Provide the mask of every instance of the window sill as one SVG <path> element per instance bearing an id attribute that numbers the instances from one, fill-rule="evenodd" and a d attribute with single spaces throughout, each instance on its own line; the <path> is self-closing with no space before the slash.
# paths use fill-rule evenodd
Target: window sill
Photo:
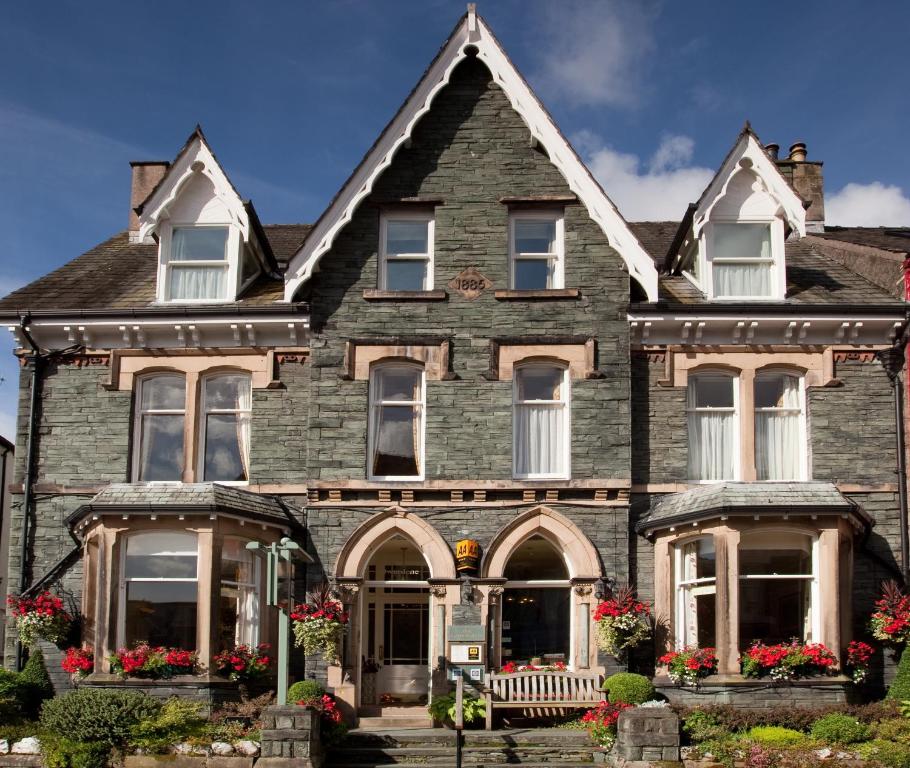
<path id="1" fill-rule="evenodd" d="M 494 297 L 498 300 L 530 300 L 543 299 L 547 300 L 572 299 L 576 299 L 580 297 L 581 293 L 579 289 L 571 289 L 565 288 L 563 289 L 525 290 L 498 290 L 494 291 Z"/>
<path id="2" fill-rule="evenodd" d="M 448 297 L 446 290 L 413 291 L 390 291 L 374 289 L 367 289 L 363 291 L 363 299 L 370 301 L 445 301 Z"/>

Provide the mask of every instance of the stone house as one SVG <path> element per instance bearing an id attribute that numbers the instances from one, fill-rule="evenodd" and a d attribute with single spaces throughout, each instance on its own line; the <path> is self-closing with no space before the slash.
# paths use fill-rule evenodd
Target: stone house
<path id="1" fill-rule="evenodd" d="M 859 636 L 880 581 L 906 572 L 906 511 L 896 474 L 895 353 L 905 327 L 905 303 L 866 277 L 826 237 L 821 168 L 798 143 L 784 160 L 746 125 L 702 196 L 675 222 L 626 222 L 585 167 L 479 15 L 466 13 L 407 100 L 314 225 L 264 225 L 230 181 L 198 127 L 171 163 L 134 162 L 128 229 L 0 301 L 0 317 L 21 344 L 22 376 L 9 550 L 9 581 L 33 592 L 52 586 L 83 616 L 82 639 L 95 650 L 95 680 L 109 680 L 108 653 L 139 641 L 197 649 L 204 664 L 226 646 L 276 640 L 275 612 L 263 603 L 264 568 L 245 543 L 297 538 L 314 562 L 296 574 L 309 588 L 328 580 L 352 614 L 340 665 L 297 657 L 298 674 L 323 676 L 354 714 L 374 711 L 382 692 L 402 703 L 420 703 L 445 685 L 446 633 L 459 626 L 483 627 L 490 668 L 539 658 L 602 674 L 621 666 L 598 648 L 591 618 L 600 598 L 627 582 L 654 605 L 665 631 L 629 663 L 666 681 L 656 659 L 667 647 L 698 644 L 718 648 L 717 696 L 741 689 L 738 653 L 753 640 L 822 642 L 841 657 L 849 640 Z M 462 539 L 478 543 L 482 556 L 470 577 L 458 575 L 454 545 Z M 380 665 L 375 693 L 363 690 L 361 669 L 367 659 Z M 15 634 L 7 633 L 5 664 L 16 664 Z"/>

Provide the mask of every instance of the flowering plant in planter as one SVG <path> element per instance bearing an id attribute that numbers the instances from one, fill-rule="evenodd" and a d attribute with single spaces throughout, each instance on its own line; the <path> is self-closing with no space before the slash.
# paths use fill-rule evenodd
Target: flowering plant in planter
<path id="1" fill-rule="evenodd" d="M 869 662 L 874 652 L 873 647 L 865 642 L 853 640 L 848 644 L 847 653 L 847 665 L 850 670 L 853 682 L 858 684 L 864 682 L 867 677 L 869 669 Z"/>
<path id="2" fill-rule="evenodd" d="M 348 616 L 340 602 L 332 598 L 327 583 L 322 585 L 310 596 L 310 602 L 296 605 L 289 615 L 292 620 L 296 646 L 303 647 L 305 653 L 312 654 L 321 651 L 325 660 L 330 664 L 335 662 L 338 658 L 343 629 L 348 621 Z"/>
<path id="3" fill-rule="evenodd" d="M 805 644 L 794 641 L 788 644 L 766 645 L 756 641 L 740 658 L 743 675 L 747 677 L 763 677 L 768 675 L 775 680 L 791 680 L 796 678 L 818 676 L 834 673 L 837 663 L 835 655 L 822 644 Z"/>
<path id="4" fill-rule="evenodd" d="M 330 747 L 339 743 L 345 736 L 347 729 L 342 720 L 342 715 L 333 696 L 329 694 L 323 694 L 319 699 L 303 700 L 296 702 L 300 706 L 312 709 L 320 715 L 320 729 L 323 743 Z"/>
<path id="5" fill-rule="evenodd" d="M 79 679 L 88 675 L 94 670 L 94 654 L 93 650 L 87 647 L 80 648 L 72 647 L 66 650 L 65 656 L 61 663 L 62 668 L 68 673 Z"/>
<path id="6" fill-rule="evenodd" d="M 716 670 L 718 662 L 714 648 L 687 647 L 668 653 L 659 658 L 659 663 L 668 665 L 668 675 L 675 684 L 697 685 L 700 678 L 713 674 Z"/>
<path id="7" fill-rule="evenodd" d="M 650 604 L 637 600 L 631 587 L 625 586 L 617 590 L 613 596 L 598 605 L 593 618 L 597 626 L 598 644 L 601 649 L 619 659 L 629 649 L 638 645 L 651 636 L 651 619 Z"/>
<path id="8" fill-rule="evenodd" d="M 519 665 L 511 660 L 501 667 L 500 673 L 505 674 L 512 674 L 520 672 L 536 671 L 543 672 L 566 671 L 567 665 L 563 662 L 556 662 L 546 665 Z"/>
<path id="9" fill-rule="evenodd" d="M 875 610 L 870 619 L 870 628 L 874 638 L 881 641 L 896 644 L 906 644 L 910 638 L 910 595 L 906 595 L 895 581 L 889 580 L 883 584 L 881 597 L 875 603 Z"/>
<path id="10" fill-rule="evenodd" d="M 72 623 L 72 617 L 64 608 L 62 598 L 46 591 L 34 598 L 11 595 L 7 597 L 7 604 L 14 619 L 20 642 L 25 646 L 31 646 L 38 638 L 53 643 L 58 643 L 65 639 Z"/>
<path id="11" fill-rule="evenodd" d="M 215 656 L 213 660 L 215 668 L 219 673 L 227 676 L 234 681 L 245 681 L 263 676 L 270 669 L 272 662 L 272 658 L 269 654 L 271 647 L 267 644 L 260 644 L 256 646 L 251 646 L 244 644 L 238 644 L 231 649 L 223 651 Z"/>
<path id="12" fill-rule="evenodd" d="M 596 743 L 605 748 L 611 747 L 615 741 L 616 725 L 621 711 L 630 707 L 628 703 L 602 701 L 597 707 L 589 710 L 581 717 L 581 721 L 585 724 L 592 738 Z"/>
<path id="13" fill-rule="evenodd" d="M 125 677 L 133 677 L 149 679 L 164 679 L 179 675 L 194 674 L 198 664 L 198 657 L 195 651 L 188 651 L 175 648 L 153 647 L 146 643 L 140 643 L 131 649 L 121 648 L 109 657 L 112 673 Z"/>

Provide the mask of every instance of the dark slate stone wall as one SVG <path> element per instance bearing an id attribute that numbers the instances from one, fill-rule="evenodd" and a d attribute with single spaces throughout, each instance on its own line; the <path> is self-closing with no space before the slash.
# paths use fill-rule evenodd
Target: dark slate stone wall
<path id="1" fill-rule="evenodd" d="M 688 437 L 685 388 L 659 386 L 657 382 L 665 376 L 665 364 L 661 362 L 652 362 L 642 352 L 632 355 L 631 364 L 632 387 L 631 392 L 632 426 L 632 478 L 634 483 L 657 483 L 686 482 L 688 478 L 687 461 Z"/>
<path id="2" fill-rule="evenodd" d="M 498 288 L 508 288 L 508 208 L 498 201 L 504 197 L 571 194 L 563 178 L 540 150 L 530 148 L 529 132 L 481 63 L 471 59 L 461 64 L 414 132 L 411 149 L 402 150 L 325 256 L 309 290 L 314 333 L 308 468 L 314 481 L 366 478 L 367 383 L 339 381 L 345 339 L 402 335 L 452 336 L 453 381 L 431 381 L 427 388 L 427 478 L 506 479 L 511 477 L 511 382 L 489 382 L 480 375 L 489 368 L 488 338 L 515 335 L 584 335 L 597 337 L 604 379 L 572 381 L 572 473 L 574 477 L 629 478 L 629 402 L 627 306 L 629 281 L 621 260 L 582 205 L 566 206 L 566 287 L 582 289 L 580 300 L 496 301 L 491 289 L 472 302 L 451 291 L 446 302 L 367 302 L 362 291 L 377 288 L 379 208 L 371 202 L 407 197 L 442 198 L 435 220 L 435 288 L 441 288 L 468 266 L 474 265 Z"/>

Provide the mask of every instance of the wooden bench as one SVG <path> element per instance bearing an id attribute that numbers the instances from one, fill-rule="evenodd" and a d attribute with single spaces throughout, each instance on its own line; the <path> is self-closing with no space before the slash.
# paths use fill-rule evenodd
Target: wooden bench
<path id="1" fill-rule="evenodd" d="M 606 696 L 601 689 L 601 680 L 598 674 L 573 673 L 566 671 L 526 671 L 514 673 L 487 673 L 485 681 L 486 729 L 492 730 L 494 709 L 517 708 L 531 710 L 531 716 L 541 716 L 554 714 L 558 710 L 596 707 Z"/>

